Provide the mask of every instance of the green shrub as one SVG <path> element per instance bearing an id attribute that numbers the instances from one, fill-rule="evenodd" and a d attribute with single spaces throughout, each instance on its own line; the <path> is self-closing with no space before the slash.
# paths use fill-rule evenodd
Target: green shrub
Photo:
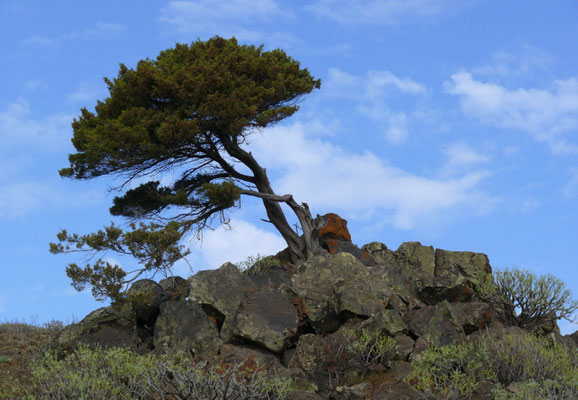
<path id="1" fill-rule="evenodd" d="M 415 390 L 420 399 L 466 399 L 471 395 L 478 385 L 480 378 L 487 379 L 493 378 L 492 371 L 485 366 L 484 353 L 476 354 L 476 346 L 471 343 L 466 345 L 453 345 L 442 347 L 431 347 L 419 354 L 412 363 L 413 370 L 405 379 Z"/>
<path id="2" fill-rule="evenodd" d="M 480 381 L 487 380 L 496 383 L 495 394 L 500 399 L 530 399 L 577 398 L 571 396 L 578 392 L 578 368 L 572 361 L 569 349 L 550 340 L 529 333 L 522 335 L 511 335 L 498 336 L 485 334 L 468 344 L 429 348 L 416 357 L 412 363 L 413 371 L 405 380 L 411 384 L 422 399 L 464 399 L 471 395 Z M 517 388 L 515 392 L 509 391 L 513 387 Z"/>
<path id="3" fill-rule="evenodd" d="M 578 386 L 576 382 L 572 383 L 563 383 L 553 380 L 548 379 L 540 382 L 532 380 L 524 382 L 512 384 L 507 390 L 502 387 L 495 388 L 492 392 L 494 400 L 550 400 L 554 399 L 559 400 L 574 400 L 578 398 Z"/>
<path id="4" fill-rule="evenodd" d="M 368 369 L 377 361 L 385 361 L 391 358 L 395 353 L 395 349 L 396 343 L 394 339 L 382 333 L 375 334 L 371 334 L 365 329 L 349 332 L 345 332 L 346 336 L 351 340 L 348 346 L 348 350 L 354 355 L 355 359 L 362 369 L 361 379 L 363 380 Z"/>
<path id="5" fill-rule="evenodd" d="M 262 366 L 249 366 L 242 364 L 209 366 L 205 363 L 195 363 L 181 353 L 177 353 L 156 357 L 152 355 L 141 355 L 129 350 L 117 348 L 105 350 L 99 349 L 93 350 L 84 345 L 79 345 L 78 349 L 62 360 L 58 360 L 53 353 L 47 353 L 41 358 L 35 360 L 31 366 L 31 385 L 25 387 L 17 383 L 11 387 L 0 387 L 0 398 L 61 400 L 70 399 L 99 400 L 103 399 L 118 400 L 151 400 L 164 399 L 171 395 L 174 400 L 210 399 L 284 399 L 290 390 L 291 380 L 267 377 Z"/>
<path id="6" fill-rule="evenodd" d="M 566 288 L 564 283 L 551 275 L 536 277 L 529 270 L 514 269 L 495 270 L 493 274 L 488 274 L 484 276 L 478 276 L 476 291 L 481 298 L 487 302 L 498 315 L 508 323 L 526 330 L 531 331 L 541 325 L 554 322 L 559 319 L 566 319 L 573 322 L 572 314 L 578 309 L 578 302 L 572 300 L 571 292 Z"/>

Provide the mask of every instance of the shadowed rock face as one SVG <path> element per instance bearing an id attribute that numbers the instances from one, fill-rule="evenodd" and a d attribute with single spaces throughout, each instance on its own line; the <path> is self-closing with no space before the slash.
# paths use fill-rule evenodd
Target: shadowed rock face
<path id="1" fill-rule="evenodd" d="M 487 328 L 496 331 L 516 331 L 497 320 L 486 303 L 475 296 L 476 276 L 492 271 L 487 256 L 478 253 L 441 250 L 415 242 L 404 243 L 394 252 L 381 243 L 373 242 L 359 248 L 351 242 L 346 221 L 332 213 L 316 218 L 323 250 L 300 265 L 289 265 L 283 252 L 273 256 L 275 267 L 260 269 L 255 276 L 243 272 L 229 262 L 217 269 L 198 272 L 187 279 L 172 277 L 158 283 L 148 280 L 135 281 L 128 293 L 149 295 L 146 301 L 102 308 L 89 314 L 80 322 L 64 329 L 53 346 L 61 351 L 70 350 L 80 342 L 96 345 L 125 347 L 143 352 L 151 350 L 160 352 L 173 348 L 189 351 L 202 358 L 215 358 L 236 362 L 251 358 L 265 363 L 282 376 L 292 376 L 300 388 L 289 398 L 300 399 L 326 398 L 330 381 L 327 369 L 332 356 L 329 349 L 338 345 L 341 332 L 349 326 L 392 337 L 395 341 L 394 367 L 380 379 L 380 387 L 374 387 L 373 399 L 415 398 L 415 391 L 395 377 L 407 373 L 409 362 L 428 347 L 465 342 Z M 368 385 L 353 385 L 340 391 L 339 398 L 364 398 Z M 543 328 L 562 342 L 576 346 L 576 334 L 561 337 L 555 325 Z M 354 379 L 358 372 L 353 367 L 345 376 Z"/>

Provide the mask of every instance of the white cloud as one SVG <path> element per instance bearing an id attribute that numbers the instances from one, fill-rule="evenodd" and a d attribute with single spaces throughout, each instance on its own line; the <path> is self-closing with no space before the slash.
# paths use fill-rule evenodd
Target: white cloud
<path id="1" fill-rule="evenodd" d="M 258 253 L 262 255 L 269 255 L 274 254 L 287 247 L 286 243 L 278 234 L 269 232 L 238 218 L 231 218 L 230 225 L 232 229 L 229 230 L 222 226 L 219 227 L 214 230 L 207 230 L 203 232 L 202 242 L 195 242 L 192 248 L 197 249 L 195 253 L 201 256 L 203 260 L 195 262 L 195 270 L 212 269 L 217 268 L 226 262 L 232 262 L 234 263 L 245 260 L 248 256 L 256 256 Z"/>
<path id="2" fill-rule="evenodd" d="M 114 23 L 107 23 L 99 22 L 94 25 L 81 30 L 75 31 L 55 37 L 50 37 L 37 34 L 23 41 L 23 44 L 28 45 L 46 47 L 52 47 L 59 46 L 66 42 L 71 40 L 91 38 L 99 38 L 112 35 L 122 31 L 125 29 L 123 25 Z"/>
<path id="3" fill-rule="evenodd" d="M 531 74 L 535 69 L 542 70 L 547 68 L 552 62 L 551 56 L 539 49 L 528 46 L 524 46 L 515 54 L 504 51 L 498 51 L 491 54 L 492 63 L 471 69 L 473 74 L 485 76 L 490 78 L 507 77 L 510 79 Z"/>
<path id="4" fill-rule="evenodd" d="M 532 135 L 535 139 L 548 143 L 553 151 L 560 153 L 578 153 L 578 146 L 574 143 L 570 143 L 563 137 L 569 134 L 576 134 L 578 130 L 578 78 L 554 81 L 550 88 L 546 89 L 526 88 L 509 89 L 494 83 L 487 83 L 474 79 L 471 73 L 463 71 L 453 74 L 450 82 L 446 82 L 445 89 L 449 93 L 460 97 L 461 107 L 464 112 L 479 119 L 483 123 L 504 128 L 513 128 L 522 130 Z"/>
<path id="5" fill-rule="evenodd" d="M 444 148 L 443 151 L 447 156 L 447 160 L 441 171 L 442 176 L 458 175 L 471 168 L 476 167 L 480 164 L 484 164 L 489 162 L 489 157 L 476 152 L 471 146 L 464 142 L 460 141 L 452 144 Z"/>
<path id="6" fill-rule="evenodd" d="M 69 139 L 71 135 L 70 126 L 73 116 L 60 113 L 37 120 L 31 118 L 32 113 L 28 102 L 22 99 L 18 99 L 17 101 L 10 103 L 0 111 L 0 139 L 2 142 L 2 147 L 0 153 L 12 150 L 16 147 L 25 147 L 29 152 L 32 149 L 46 151 L 51 151 L 57 149 L 61 149 L 70 143 Z"/>
<path id="7" fill-rule="evenodd" d="M 329 19 L 342 24 L 352 24 L 398 25 L 409 20 L 420 19 L 434 17 L 454 9 L 465 2 L 463 1 L 459 2 L 454 0 L 358 0 L 353 2 L 345 0 L 318 0 L 306 8 L 320 17 Z"/>
<path id="8" fill-rule="evenodd" d="M 407 141 L 409 134 L 409 120 L 405 112 L 391 109 L 387 104 L 386 100 L 390 100 L 391 96 L 400 94 L 426 96 L 427 88 L 407 77 L 401 78 L 387 70 L 370 71 L 364 76 L 355 76 L 331 67 L 328 78 L 324 88 L 326 96 L 336 98 L 345 98 L 359 103 L 357 109 L 368 118 L 376 123 L 386 140 L 391 144 L 401 144 Z"/>
<path id="9" fill-rule="evenodd" d="M 293 14 L 290 10 L 281 9 L 274 0 L 199 0 L 195 1 L 171 1 L 161 9 L 160 20 L 180 34 L 191 35 L 201 35 L 228 37 L 234 36 L 241 41 L 260 42 L 266 40 L 267 46 L 286 47 L 291 44 L 302 43 L 299 39 L 287 32 L 280 32 L 277 24 L 271 32 L 255 30 L 255 25 L 272 24 L 282 19 L 292 18 Z"/>
<path id="10" fill-rule="evenodd" d="M 495 200 L 482 193 L 478 186 L 490 174 L 485 171 L 475 171 L 444 179 L 436 179 L 412 174 L 390 165 L 387 161 L 379 158 L 370 152 L 351 153 L 341 148 L 318 139 L 309 139 L 305 134 L 311 128 L 300 123 L 287 127 L 274 127 L 268 135 L 256 137 L 251 145 L 252 152 L 269 170 L 281 171 L 273 186 L 279 194 L 292 193 L 298 201 L 307 201 L 313 210 L 344 211 L 351 215 L 374 215 L 377 211 L 382 219 L 387 219 L 397 228 L 410 229 L 419 224 L 432 223 L 439 215 L 452 213 L 461 208 L 471 214 L 481 214 L 487 212 Z"/>

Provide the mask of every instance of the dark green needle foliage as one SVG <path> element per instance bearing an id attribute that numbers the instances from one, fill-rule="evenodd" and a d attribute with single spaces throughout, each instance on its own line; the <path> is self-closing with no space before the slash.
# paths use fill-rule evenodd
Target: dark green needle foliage
<path id="1" fill-rule="evenodd" d="M 97 233 L 81 236 L 60 232 L 57 244 L 51 244 L 51 253 L 86 251 L 92 256 L 105 250 L 135 256 L 141 265 L 139 272 L 165 270 L 187 253 L 181 243 L 188 232 L 199 234 L 216 220 L 227 224 L 226 210 L 240 204 L 240 195 L 248 195 L 262 199 L 268 219 L 285 238 L 294 261 L 305 259 L 320 246 L 307 203 L 298 204 L 291 195 L 275 195 L 265 171 L 246 148 L 249 136 L 294 114 L 298 109 L 297 100 L 321 85 L 307 70 L 281 50 L 263 51 L 263 47 L 239 45 L 236 40 L 216 37 L 209 40 L 177 45 L 160 53 L 156 59 L 140 60 L 134 70 L 121 64 L 118 76 L 112 80 L 104 78 L 110 94 L 104 101 L 98 101 L 94 113 L 83 107 L 79 117 L 73 121 L 73 145 L 77 151 L 69 156 L 69 167 L 60 170 L 60 176 L 82 180 L 111 175 L 123 182 L 116 188 L 123 193 L 114 199 L 110 213 L 136 222 L 126 232 L 112 225 Z M 124 270 L 99 259 L 83 268 L 73 264 L 66 270 L 78 290 L 90 285 L 98 298 L 119 298 L 123 284 L 128 282 Z M 285 202 L 297 216 L 304 234 L 300 236 L 290 227 L 279 202 Z"/>

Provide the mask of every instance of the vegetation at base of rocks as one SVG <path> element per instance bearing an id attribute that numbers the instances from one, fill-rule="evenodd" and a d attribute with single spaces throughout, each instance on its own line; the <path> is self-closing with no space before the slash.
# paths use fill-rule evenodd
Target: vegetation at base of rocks
<path id="1" fill-rule="evenodd" d="M 48 352 L 43 356 L 33 360 L 31 367 L 31 383 L 25 386 L 21 385 L 17 380 L 11 385 L 4 384 L 0 389 L 0 398 L 5 398 L 61 400 L 74 398 L 122 400 L 165 399 L 169 395 L 176 400 L 209 399 L 285 399 L 290 390 L 291 380 L 287 378 L 269 377 L 265 375 L 266 368 L 254 362 L 245 362 L 238 364 L 219 363 L 210 365 L 206 362 L 197 362 L 192 360 L 183 353 L 173 353 L 161 356 L 141 355 L 127 349 L 115 348 L 104 350 L 100 348 L 93 349 L 81 344 L 76 351 L 59 361 L 54 353 Z"/>
<path id="2" fill-rule="evenodd" d="M 362 367 L 361 380 L 363 380 L 368 370 L 377 362 L 382 362 L 389 360 L 394 356 L 396 343 L 394 339 L 382 333 L 372 334 L 366 329 L 351 331 L 344 331 L 345 335 L 351 339 L 348 345 L 348 351 L 352 353 L 356 362 Z"/>
<path id="3" fill-rule="evenodd" d="M 571 317 L 578 308 L 578 301 L 572 300 L 572 295 L 563 282 L 549 274 L 537 277 L 528 270 L 514 268 L 512 269 L 495 270 L 493 274 L 478 277 L 478 284 L 475 290 L 481 299 L 487 302 L 500 317 L 509 324 L 530 331 L 541 325 L 552 323 L 560 319 L 566 319 L 574 323 L 575 319 Z"/>
<path id="4" fill-rule="evenodd" d="M 414 388 L 420 399 L 467 399 L 474 392 L 482 380 L 494 383 L 493 396 L 497 399 L 529 399 L 574 398 L 578 392 L 578 365 L 567 347 L 548 338 L 527 333 L 522 335 L 510 334 L 499 336 L 492 334 L 484 334 L 467 344 L 442 347 L 432 347 L 419 354 L 412 363 L 413 371 L 404 379 Z"/>
<path id="5" fill-rule="evenodd" d="M 329 385 L 331 389 L 335 389 L 342 384 L 347 373 L 354 368 L 360 368 L 360 379 L 363 380 L 370 368 L 378 363 L 383 363 L 389 360 L 395 354 L 395 340 L 381 333 L 372 334 L 368 331 L 364 329 L 344 329 L 343 331 L 327 336 L 325 340 L 324 348 L 327 359 L 327 372 L 329 380 Z"/>
<path id="6" fill-rule="evenodd" d="M 248 275 L 261 275 L 275 268 L 281 268 L 281 261 L 273 256 L 262 256 L 258 252 L 256 256 L 248 256 L 247 259 L 236 264 L 239 269 L 243 272 Z"/>

